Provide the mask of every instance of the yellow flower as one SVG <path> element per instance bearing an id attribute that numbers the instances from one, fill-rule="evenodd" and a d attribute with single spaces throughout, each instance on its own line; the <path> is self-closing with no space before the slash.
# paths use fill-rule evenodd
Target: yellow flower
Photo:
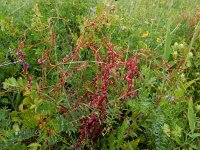
<path id="1" fill-rule="evenodd" d="M 39 125 L 39 127 L 41 130 L 44 129 L 44 128 L 46 124 L 46 122 L 41 122 Z"/>
<path id="2" fill-rule="evenodd" d="M 192 58 L 193 57 L 193 53 L 191 52 L 189 52 L 188 55 L 189 58 Z"/>
<path id="3" fill-rule="evenodd" d="M 157 38 L 156 41 L 159 42 L 162 40 L 159 38 Z"/>
<path id="4" fill-rule="evenodd" d="M 143 33 L 142 37 L 148 37 L 149 36 L 148 32 L 144 32 L 146 33 Z"/>

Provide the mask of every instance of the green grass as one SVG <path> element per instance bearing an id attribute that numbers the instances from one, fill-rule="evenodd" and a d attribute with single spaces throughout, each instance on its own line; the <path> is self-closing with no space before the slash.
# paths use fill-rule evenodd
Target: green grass
<path id="1" fill-rule="evenodd" d="M 199 78 L 200 72 L 199 58 L 200 54 L 200 0 L 84 0 L 48 0 L 44 1 L 40 0 L 0 0 L 0 134 L 0 149 L 106 149 L 131 149 L 157 149 L 161 150 L 176 149 L 200 149 L 200 122 L 199 118 L 200 82 Z M 26 32 L 25 47 L 21 49 L 25 56 L 24 61 L 29 64 L 27 76 L 24 71 L 21 63 L 12 64 L 16 61 L 24 60 L 16 55 L 19 44 L 24 38 Z M 138 64 L 131 60 L 133 67 L 137 66 L 140 76 L 135 75 L 131 77 L 131 81 L 125 78 L 131 69 L 125 62 L 129 61 L 134 55 L 140 62 Z M 123 58 L 120 59 L 113 55 L 114 63 L 119 63 L 121 67 L 108 67 L 107 57 L 109 57 L 107 51 L 109 46 Z M 97 103 L 98 96 L 101 97 L 105 86 L 108 96 L 104 102 L 105 108 L 100 107 L 99 103 L 94 106 L 90 103 Z M 65 56 L 71 56 L 80 46 L 80 50 L 75 58 L 67 61 L 64 65 L 60 64 Z M 129 98 L 126 94 L 130 81 L 137 94 Z M 106 72 L 98 63 L 98 53 L 104 62 Z M 30 76 L 32 80 L 31 90 L 26 89 Z M 45 60 L 46 65 L 39 65 L 37 61 L 41 58 Z M 49 43 L 36 44 L 49 39 Z M 93 55 L 92 47 L 99 52 Z M 94 85 L 92 79 L 97 76 L 97 81 Z M 96 21 L 104 15 L 105 19 L 101 21 Z M 55 39 L 52 39 L 53 30 L 54 28 Z M 65 70 L 68 74 L 61 78 Z M 48 51 L 48 59 L 44 54 Z M 105 37 L 102 39 L 101 30 Z M 65 84 L 57 85 L 63 81 Z"/>

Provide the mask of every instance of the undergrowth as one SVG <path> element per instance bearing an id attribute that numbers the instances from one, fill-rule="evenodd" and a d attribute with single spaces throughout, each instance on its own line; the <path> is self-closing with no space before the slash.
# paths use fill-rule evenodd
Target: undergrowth
<path id="1" fill-rule="evenodd" d="M 32 12 L 22 8 L 30 1 L 24 2 L 20 9 L 24 13 L 14 16 L 18 9 L 11 11 L 11 16 L 1 21 L 3 47 L 9 45 L 10 49 L 9 53 L 0 53 L 5 62 L 1 62 L 4 68 L 9 63 L 15 62 L 8 72 L 4 72 L 0 78 L 4 80 L 0 89 L 0 101 L 1 107 L 0 112 L 0 149 L 7 149 L 139 149 L 198 149 L 199 145 L 199 92 L 198 88 L 199 82 L 199 67 L 198 63 L 199 37 L 200 28 L 198 11 L 198 1 L 195 2 L 197 9 L 191 10 L 189 2 L 173 1 L 131 1 L 129 7 L 126 1 L 99 2 L 91 1 L 85 2 L 60 0 L 56 2 L 49 0 L 45 2 L 39 1 L 31 1 Z M 6 6 L 7 1 L 2 2 L 1 12 L 3 7 L 7 8 L 7 12 L 12 4 Z M 197 12 L 193 15 L 184 12 L 185 7 L 192 12 Z M 20 23 L 21 17 L 29 17 Z M 169 19 L 163 21 L 168 15 Z M 181 12 L 181 16 L 176 14 Z M 7 40 L 13 44 L 8 44 Z M 55 4 L 54 8 L 51 4 Z"/>

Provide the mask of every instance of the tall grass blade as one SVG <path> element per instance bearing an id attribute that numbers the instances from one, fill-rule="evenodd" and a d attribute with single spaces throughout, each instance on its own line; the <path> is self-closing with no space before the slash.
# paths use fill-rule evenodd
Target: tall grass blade
<path id="1" fill-rule="evenodd" d="M 195 113 L 193 107 L 193 102 L 192 98 L 190 98 L 188 104 L 188 116 L 189 126 L 192 133 L 194 133 L 196 121 L 196 118 Z"/>
<path id="2" fill-rule="evenodd" d="M 164 49 L 164 59 L 167 60 L 169 59 L 170 54 L 172 50 L 170 48 L 171 42 L 171 38 L 170 29 L 171 21 L 169 21 L 167 29 L 166 37 Z"/>

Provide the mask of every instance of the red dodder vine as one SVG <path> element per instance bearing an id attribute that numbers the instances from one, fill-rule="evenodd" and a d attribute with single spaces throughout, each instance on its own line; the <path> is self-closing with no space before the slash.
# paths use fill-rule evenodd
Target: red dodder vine
<path id="1" fill-rule="evenodd" d="M 51 88 L 51 92 L 48 92 L 48 95 L 55 99 L 52 103 L 56 104 L 56 100 L 64 93 L 66 93 L 66 97 L 70 102 L 70 106 L 62 103 L 57 106 L 60 107 L 60 112 L 64 117 L 68 117 L 72 120 L 79 120 L 80 126 L 78 142 L 75 145 L 76 148 L 81 146 L 84 141 L 91 141 L 96 139 L 100 136 L 105 124 L 107 116 L 107 109 L 113 107 L 109 100 L 114 98 L 118 100 L 119 104 L 137 95 L 138 85 L 136 85 L 136 81 L 141 81 L 139 68 L 141 61 L 148 61 L 148 57 L 155 55 L 160 58 L 161 56 L 149 50 L 142 50 L 136 53 L 132 52 L 126 53 L 124 49 L 116 50 L 118 45 L 114 45 L 105 35 L 102 25 L 109 22 L 108 17 L 103 13 L 99 18 L 95 18 L 92 22 L 86 20 L 83 30 L 75 45 L 75 41 L 68 41 L 69 45 L 76 48 L 74 50 L 62 49 L 65 51 L 64 55 L 59 55 L 63 57 L 58 59 L 53 59 L 56 49 L 57 39 L 57 34 L 59 34 L 55 27 L 51 24 L 51 20 L 62 20 L 64 23 L 64 19 L 54 17 L 49 20 L 49 29 L 50 33 L 50 37 L 42 42 L 25 46 L 26 34 L 24 34 L 24 39 L 20 42 L 17 54 L 21 60 L 28 84 L 26 88 L 30 90 L 37 90 L 39 96 L 43 93 L 47 93 L 47 89 Z M 23 53 L 23 49 L 30 49 L 35 46 L 39 46 L 44 44 L 49 45 L 49 48 L 42 52 L 41 56 L 38 58 L 36 63 L 38 63 L 42 69 L 41 81 L 37 84 L 37 87 L 31 87 L 32 82 L 36 82 L 37 77 L 29 75 L 28 70 L 29 65 L 25 60 L 25 54 Z M 65 87 L 68 82 L 74 79 L 74 76 L 81 78 L 85 78 L 80 83 L 79 87 L 72 89 Z M 57 83 L 49 85 L 49 81 L 47 75 L 50 72 L 56 72 L 58 78 Z M 90 78 L 86 75 L 79 75 L 80 71 L 83 74 L 90 68 L 95 68 L 93 73 Z M 84 110 L 81 112 L 77 111 L 79 107 L 84 107 L 90 110 L 90 114 L 83 116 L 80 114 L 84 114 Z M 170 67 L 164 60 L 160 66 L 153 66 L 157 69 L 161 69 L 158 67 L 165 67 L 170 73 Z M 87 52 L 91 54 L 89 57 L 83 60 L 82 52 Z M 76 118 L 73 118 L 71 113 L 77 113 Z M 82 88 L 80 93 L 80 88 Z"/>
<path id="2" fill-rule="evenodd" d="M 103 128 L 102 128 L 100 120 L 98 116 L 94 114 L 89 115 L 91 116 L 85 117 L 81 120 L 82 125 L 80 131 L 80 136 L 78 141 L 76 147 L 77 148 L 81 146 L 83 141 L 86 139 L 91 140 L 93 140 L 99 136 Z"/>

